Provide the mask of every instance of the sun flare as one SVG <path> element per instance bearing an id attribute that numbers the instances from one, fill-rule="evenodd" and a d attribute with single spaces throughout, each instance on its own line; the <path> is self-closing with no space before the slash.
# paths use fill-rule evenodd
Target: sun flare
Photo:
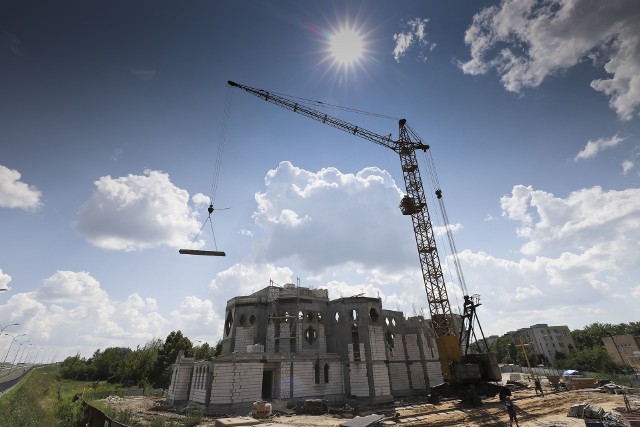
<path id="1" fill-rule="evenodd" d="M 343 66 L 350 66 L 359 61 L 363 55 L 364 45 L 361 35 L 355 29 L 342 29 L 334 33 L 330 38 L 329 50 L 334 61 Z"/>

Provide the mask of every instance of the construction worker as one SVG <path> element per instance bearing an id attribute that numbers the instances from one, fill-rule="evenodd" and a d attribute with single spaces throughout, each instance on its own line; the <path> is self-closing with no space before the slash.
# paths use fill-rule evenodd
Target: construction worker
<path id="1" fill-rule="evenodd" d="M 627 412 L 631 412 L 631 407 L 630 402 L 628 396 L 628 392 L 625 392 L 623 396 L 624 401 L 626 410 Z"/>
<path id="2" fill-rule="evenodd" d="M 534 381 L 536 395 L 538 395 L 538 390 L 543 397 L 544 395 L 539 377 L 536 377 Z"/>
<path id="3" fill-rule="evenodd" d="M 516 407 L 514 403 L 512 401 L 510 396 L 506 396 L 505 399 L 505 408 L 509 416 L 510 420 L 510 426 L 513 427 L 513 423 L 515 420 L 515 423 L 516 427 L 520 426 L 518 424 L 516 412 Z"/>

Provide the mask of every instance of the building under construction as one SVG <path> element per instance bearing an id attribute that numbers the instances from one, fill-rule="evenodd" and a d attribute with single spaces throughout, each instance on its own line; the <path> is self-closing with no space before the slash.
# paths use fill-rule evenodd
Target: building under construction
<path id="1" fill-rule="evenodd" d="M 430 321 L 420 316 L 405 318 L 402 312 L 383 309 L 379 298 L 358 296 L 329 300 L 327 289 L 310 289 L 289 284 L 282 287 L 271 285 L 248 296 L 235 297 L 227 302 L 221 355 L 211 361 L 197 360 L 179 355 L 174 366 L 168 394 L 168 402 L 176 406 L 187 405 L 198 406 L 207 413 L 240 412 L 250 409 L 254 401 L 279 399 L 292 403 L 308 399 L 324 399 L 335 405 L 351 401 L 386 402 L 398 397 L 427 393 L 431 386 L 440 384 L 443 380 L 435 336 Z"/>

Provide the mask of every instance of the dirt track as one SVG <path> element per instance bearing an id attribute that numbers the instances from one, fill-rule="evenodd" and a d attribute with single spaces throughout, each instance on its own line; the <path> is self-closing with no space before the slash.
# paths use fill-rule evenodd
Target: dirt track
<path id="1" fill-rule="evenodd" d="M 572 404 L 586 402 L 599 405 L 607 411 L 624 407 L 623 396 L 589 391 L 569 391 L 547 394 L 543 397 L 537 397 L 532 389 L 514 392 L 513 399 L 518 408 L 519 425 L 523 427 L 572 427 L 585 426 L 584 421 L 566 416 Z M 397 424 L 404 426 L 509 426 L 508 417 L 502 404 L 495 398 L 486 400 L 480 408 L 467 408 L 455 402 L 445 402 L 437 405 L 425 404 L 417 404 L 406 406 L 396 406 L 395 411 L 400 417 Z M 147 425 L 160 414 L 168 421 L 180 421 L 185 417 L 175 413 L 162 411 L 160 404 L 162 399 L 139 397 L 133 397 L 111 402 L 117 410 L 130 410 L 141 425 Z M 347 419 L 331 415 L 315 416 L 277 415 L 264 422 L 304 427 L 338 426 Z M 205 417 L 201 425 L 213 426 L 215 418 Z M 392 415 L 387 407 L 385 411 L 388 416 L 384 424 L 391 425 Z M 375 413 L 377 408 L 369 408 L 368 413 Z"/>

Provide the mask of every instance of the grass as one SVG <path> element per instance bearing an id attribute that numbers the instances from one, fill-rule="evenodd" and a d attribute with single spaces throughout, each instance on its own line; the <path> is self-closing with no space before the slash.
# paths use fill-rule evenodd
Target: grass
<path id="1" fill-rule="evenodd" d="M 36 369 L 29 373 L 23 381 L 0 399 L 0 414 L 4 414 L 0 418 L 0 427 L 59 425 L 54 409 L 57 405 L 57 399 L 55 392 L 56 377 L 48 367 L 41 369 Z"/>
<path id="2" fill-rule="evenodd" d="M 9 392 L 0 397 L 0 427 L 20 427 L 57 426 L 70 427 L 83 426 L 81 400 L 73 401 L 76 394 L 82 394 L 85 401 L 103 412 L 110 418 L 126 425 L 138 425 L 133 413 L 128 410 L 117 410 L 107 402 L 100 400 L 111 395 L 123 395 L 124 388 L 114 392 L 114 384 L 98 383 L 60 379 L 58 366 L 49 366 L 33 370 L 17 385 Z M 187 412 L 184 426 L 195 426 L 202 422 L 203 414 L 198 410 L 192 410 Z M 158 427 L 178 427 L 182 425 L 174 421 L 168 423 L 159 415 L 152 421 L 151 426 Z"/>

